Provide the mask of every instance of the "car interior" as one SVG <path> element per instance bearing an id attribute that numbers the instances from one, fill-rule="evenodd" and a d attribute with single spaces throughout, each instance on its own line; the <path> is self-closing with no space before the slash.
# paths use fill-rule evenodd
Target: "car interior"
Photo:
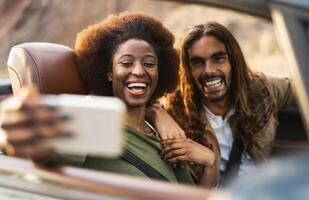
<path id="1" fill-rule="evenodd" d="M 29 161 L 13 158 L 1 157 L 0 162 L 0 187 L 12 189 L 10 196 L 18 191 L 25 191 L 19 195 L 24 197 L 27 192 L 38 195 L 37 199 L 41 199 L 40 195 L 54 199 L 80 199 L 81 196 L 87 199 L 205 199 L 210 195 L 209 190 L 181 185 L 175 185 L 157 181 L 148 181 L 138 178 L 88 170 L 65 166 L 53 168 L 47 168 L 35 165 Z M 279 42 L 288 60 L 288 64 L 291 69 L 295 91 L 298 98 L 298 108 L 290 108 L 279 113 L 279 124 L 273 150 L 273 156 L 283 157 L 290 154 L 302 152 L 308 152 L 309 148 L 309 129 L 308 78 L 309 26 L 309 5 L 305 6 L 300 3 L 287 0 L 267 1 L 230 1 L 194 0 L 190 1 L 182 0 L 173 0 L 178 2 L 193 3 L 231 9 L 248 13 L 272 21 L 277 32 Z M 74 94 L 88 94 L 76 70 L 76 64 L 74 52 L 70 47 L 60 44 L 40 42 L 16 44 L 11 50 L 7 63 L 10 79 L 8 83 L 0 84 L 0 100 L 11 94 L 18 94 L 24 87 L 36 85 L 42 94 L 59 94 L 63 93 Z"/>

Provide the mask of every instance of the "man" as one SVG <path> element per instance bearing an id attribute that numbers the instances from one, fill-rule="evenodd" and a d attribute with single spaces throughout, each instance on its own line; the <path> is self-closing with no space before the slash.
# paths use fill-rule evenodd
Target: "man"
<path id="1" fill-rule="evenodd" d="M 224 27 L 217 23 L 210 23 L 195 26 L 186 32 L 181 47 L 180 87 L 175 93 L 167 98 L 166 109 L 184 130 L 188 137 L 212 149 L 221 159 L 220 165 L 221 179 L 226 180 L 235 175 L 240 175 L 248 172 L 257 161 L 265 161 L 271 152 L 271 145 L 274 139 L 278 123 L 277 118 L 278 111 L 294 103 L 293 96 L 289 79 L 270 78 L 260 73 L 253 73 L 248 67 L 238 43 L 230 32 Z M 174 157 L 181 156 L 175 148 L 172 153 Z M 196 166 L 194 172 L 199 176 L 200 169 Z"/>

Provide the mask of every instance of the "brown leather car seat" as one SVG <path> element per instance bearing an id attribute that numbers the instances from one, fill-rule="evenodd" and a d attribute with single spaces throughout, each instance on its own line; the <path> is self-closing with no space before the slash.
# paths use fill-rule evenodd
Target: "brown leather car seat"
<path id="1" fill-rule="evenodd" d="M 79 94 L 86 94 L 86 90 L 80 78 L 76 69 L 76 63 L 74 51 L 69 47 L 62 45 L 50 43 L 37 43 L 26 43 L 15 46 L 11 49 L 7 63 L 13 91 L 14 94 L 19 93 L 22 87 L 36 85 L 41 93 L 58 94 L 62 93 Z"/>

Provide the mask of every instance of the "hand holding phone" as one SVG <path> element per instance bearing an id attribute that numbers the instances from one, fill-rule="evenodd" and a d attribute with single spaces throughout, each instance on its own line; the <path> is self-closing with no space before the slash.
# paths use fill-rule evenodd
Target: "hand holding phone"
<path id="1" fill-rule="evenodd" d="M 124 138 L 122 122 L 125 112 L 125 106 L 123 102 L 117 98 L 113 97 L 86 96 L 80 95 L 70 95 L 64 94 L 62 95 L 47 95 L 43 96 L 38 100 L 39 104 L 55 107 L 68 118 L 64 124 L 65 133 L 64 137 L 59 137 L 46 140 L 42 140 L 42 144 L 50 146 L 57 152 L 62 154 L 87 155 L 110 157 L 114 157 L 118 156 L 122 153 L 122 149 Z"/>

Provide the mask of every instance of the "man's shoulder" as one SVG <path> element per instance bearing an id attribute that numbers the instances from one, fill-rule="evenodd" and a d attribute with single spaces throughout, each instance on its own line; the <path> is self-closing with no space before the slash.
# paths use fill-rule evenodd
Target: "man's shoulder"
<path id="1" fill-rule="evenodd" d="M 250 83 L 253 84 L 259 83 L 262 84 L 262 83 L 265 84 L 269 81 L 269 77 L 263 73 L 261 72 L 254 72 L 250 74 Z"/>
<path id="2" fill-rule="evenodd" d="M 250 87 L 254 89 L 254 91 L 258 91 L 257 88 L 261 88 L 265 87 L 272 93 L 274 88 L 280 88 L 285 86 L 285 85 L 290 83 L 290 81 L 288 77 L 278 77 L 266 75 L 264 73 L 260 72 L 254 72 L 250 77 Z"/>
<path id="3" fill-rule="evenodd" d="M 251 82 L 260 82 L 262 84 L 273 85 L 277 85 L 282 83 L 280 82 L 288 82 L 290 81 L 288 77 L 277 77 L 275 76 L 267 75 L 261 72 L 253 72 L 251 76 Z"/>
<path id="4" fill-rule="evenodd" d="M 255 73 L 251 75 L 250 86 L 250 91 L 251 95 L 255 96 L 259 96 L 262 98 L 267 98 L 267 96 L 271 96 L 275 102 L 279 105 L 281 105 L 282 101 L 285 105 L 285 102 L 289 102 L 289 104 L 293 102 L 293 96 L 291 90 L 291 83 L 288 77 L 279 77 L 269 76 L 262 73 Z"/>

